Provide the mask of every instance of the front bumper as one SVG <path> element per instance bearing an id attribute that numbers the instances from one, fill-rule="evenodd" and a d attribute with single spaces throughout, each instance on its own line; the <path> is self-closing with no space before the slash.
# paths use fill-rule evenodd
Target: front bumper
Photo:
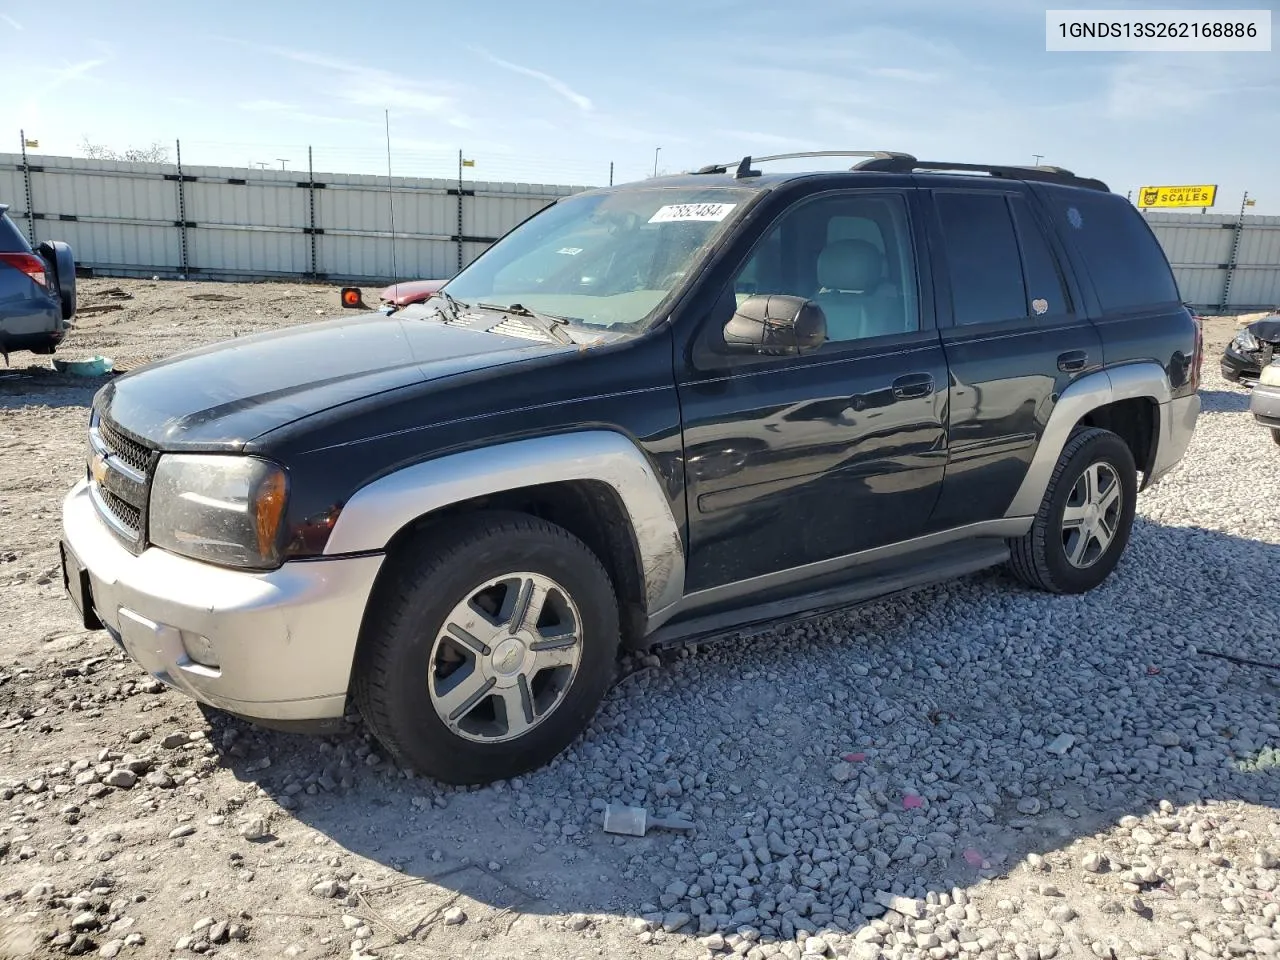
<path id="1" fill-rule="evenodd" d="M 1239 353 L 1230 344 L 1224 351 L 1220 359 L 1220 367 L 1223 378 L 1233 382 L 1245 381 L 1250 382 L 1257 381 L 1262 366 L 1269 362 L 1273 347 L 1263 343 L 1263 350 L 1246 354 Z"/>
<path id="2" fill-rule="evenodd" d="M 1146 485 L 1154 484 L 1167 474 L 1183 457 L 1191 441 L 1201 408 L 1201 399 L 1198 393 L 1173 399 L 1161 405 L 1159 411 L 1159 437 L 1155 460 L 1150 474 L 1146 480 Z"/>
<path id="3" fill-rule="evenodd" d="M 150 548 L 135 556 L 122 547 L 101 520 L 90 499 L 87 484 L 83 479 L 65 497 L 63 511 L 63 539 L 71 579 L 77 577 L 76 567 L 85 570 L 87 620 L 95 614 L 126 652 L 153 676 L 201 702 L 250 719 L 294 723 L 342 718 L 357 639 L 367 600 L 383 560 L 382 554 L 291 562 L 267 573 L 230 570 Z"/>
<path id="4" fill-rule="evenodd" d="M 1272 428 L 1280 428 L 1280 385 L 1264 384 L 1260 383 L 1253 388 L 1250 400 L 1250 411 L 1258 422 Z"/>

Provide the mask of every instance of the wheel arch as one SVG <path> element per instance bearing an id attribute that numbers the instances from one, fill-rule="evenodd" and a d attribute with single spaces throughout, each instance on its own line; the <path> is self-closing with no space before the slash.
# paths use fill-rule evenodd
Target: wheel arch
<path id="1" fill-rule="evenodd" d="M 1006 513 L 1006 517 L 1034 517 L 1049 484 L 1054 467 L 1073 432 L 1080 426 L 1100 427 L 1117 433 L 1129 447 L 1139 470 L 1143 472 L 1143 488 L 1148 484 L 1156 464 L 1161 433 L 1161 415 L 1172 398 L 1167 374 L 1161 365 L 1153 361 L 1144 361 L 1102 370 L 1084 376 L 1071 383 L 1060 395 L 1046 423 L 1026 474 Z"/>
<path id="2" fill-rule="evenodd" d="M 515 511 L 541 517 L 566 528 L 597 554 L 613 581 L 619 598 L 624 641 L 637 642 L 660 615 L 678 601 L 684 592 L 684 544 L 667 498 L 647 458 L 630 439 L 611 430 L 593 430 L 507 442 L 447 455 L 405 467 L 362 487 L 344 506 L 324 550 L 326 555 L 381 551 L 393 554 L 408 540 L 449 519 L 481 510 Z"/>

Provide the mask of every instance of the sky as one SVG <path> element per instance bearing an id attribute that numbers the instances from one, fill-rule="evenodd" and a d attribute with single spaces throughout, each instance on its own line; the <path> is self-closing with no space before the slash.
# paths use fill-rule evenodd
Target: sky
<path id="1" fill-rule="evenodd" d="M 635 0 L 630 3 L 536 2 L 440 3 L 388 0 L 378 4 L 225 0 L 213 5 L 131 0 L 67 0 L 44 5 L 0 0 L 0 32 L 7 92 L 0 100 L 0 150 L 17 150 L 20 130 L 40 144 L 37 154 L 83 155 L 85 141 L 118 149 L 180 143 L 184 163 L 305 169 L 310 145 L 316 172 L 385 173 L 388 111 L 393 174 L 456 177 L 459 150 L 475 162 L 466 179 L 603 185 L 643 178 L 657 171 L 674 172 L 751 155 L 822 149 L 889 149 L 945 161 L 1056 165 L 1103 180 L 1121 194 L 1145 184 L 1219 184 L 1216 212 L 1238 213 L 1243 190 L 1258 200 L 1249 213 L 1280 214 L 1280 53 L 1046 53 L 1044 5 L 1015 0 Z M 1251 6 L 1276 12 L 1277 3 L 1096 3 L 1129 10 Z"/>

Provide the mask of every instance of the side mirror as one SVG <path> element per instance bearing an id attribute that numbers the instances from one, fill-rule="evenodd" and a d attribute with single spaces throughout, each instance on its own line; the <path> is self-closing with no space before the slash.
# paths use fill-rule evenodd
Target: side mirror
<path id="1" fill-rule="evenodd" d="M 818 349 L 827 339 L 826 315 L 817 303 L 804 297 L 785 295 L 756 295 L 745 300 L 724 327 L 724 342 L 734 352 L 752 352 L 768 355 L 782 355 L 807 353 Z"/>

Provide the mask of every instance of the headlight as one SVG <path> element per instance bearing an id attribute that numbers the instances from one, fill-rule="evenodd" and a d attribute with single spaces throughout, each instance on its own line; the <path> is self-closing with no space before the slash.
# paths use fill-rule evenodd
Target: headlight
<path id="1" fill-rule="evenodd" d="M 1257 351 L 1260 347 L 1259 343 L 1256 338 L 1247 328 L 1240 331 L 1234 339 L 1233 344 L 1239 352 L 1252 352 Z"/>
<path id="2" fill-rule="evenodd" d="M 148 540 L 155 545 L 198 560 L 246 568 L 273 568 L 281 563 L 281 526 L 289 486 L 283 469 L 267 460 L 244 456 L 167 454 L 159 459 L 152 486 L 149 511 Z"/>

